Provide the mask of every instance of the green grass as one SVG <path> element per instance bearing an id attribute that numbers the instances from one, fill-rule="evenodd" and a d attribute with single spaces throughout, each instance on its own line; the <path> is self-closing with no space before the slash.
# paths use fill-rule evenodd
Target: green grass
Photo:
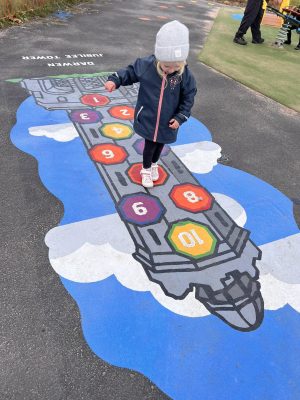
<path id="1" fill-rule="evenodd" d="M 239 21 L 233 19 L 232 14 L 238 13 L 237 9 L 225 8 L 227 9 L 221 9 L 215 21 L 204 47 L 199 56 L 200 61 L 227 75 L 249 87 L 271 98 L 288 107 L 300 112 L 300 91 L 295 82 L 299 82 L 299 74 L 300 52 L 294 50 L 299 38 L 293 30 L 292 37 L 293 44 L 280 49 L 272 46 L 279 28 L 262 26 L 262 34 L 265 39 L 265 43 L 261 45 L 255 45 L 251 43 L 251 32 L 247 33 L 248 45 L 243 47 L 232 42 L 233 37 L 239 25 Z"/>

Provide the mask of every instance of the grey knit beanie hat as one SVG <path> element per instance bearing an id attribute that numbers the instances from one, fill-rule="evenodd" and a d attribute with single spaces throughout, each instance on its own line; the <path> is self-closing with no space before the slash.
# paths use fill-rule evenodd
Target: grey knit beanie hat
<path id="1" fill-rule="evenodd" d="M 160 61 L 173 62 L 180 61 L 184 61 L 187 59 L 189 51 L 189 31 L 187 27 L 178 21 L 176 20 L 170 22 L 163 25 L 156 35 L 155 52 L 155 57 Z"/>

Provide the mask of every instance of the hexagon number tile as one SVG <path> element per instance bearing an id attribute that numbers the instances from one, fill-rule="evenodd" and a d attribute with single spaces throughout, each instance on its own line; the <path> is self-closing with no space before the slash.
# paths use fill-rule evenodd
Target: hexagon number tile
<path id="1" fill-rule="evenodd" d="M 188 211 L 196 213 L 202 211 L 210 209 L 212 204 L 213 198 L 203 187 L 191 184 L 181 184 L 173 187 L 170 193 L 170 197 L 177 207 Z"/>
<path id="2" fill-rule="evenodd" d="M 107 105 L 110 101 L 108 97 L 98 94 L 86 94 L 80 98 L 81 103 L 87 105 L 95 107 L 98 107 Z"/>
<path id="3" fill-rule="evenodd" d="M 117 106 L 111 107 L 108 111 L 108 112 L 112 117 L 124 120 L 133 120 L 134 116 L 134 109 L 135 108 L 124 105 L 126 106 Z"/>
<path id="4" fill-rule="evenodd" d="M 217 242 L 216 238 L 209 228 L 203 224 L 190 220 L 185 220 L 173 224 L 167 236 L 168 239 L 172 247 L 178 252 L 191 257 L 197 259 L 213 254 L 215 250 Z"/>
<path id="5" fill-rule="evenodd" d="M 105 123 L 99 130 L 102 136 L 117 140 L 127 139 L 131 137 L 133 134 L 133 129 L 128 125 L 121 123 Z"/>
<path id="6" fill-rule="evenodd" d="M 120 146 L 108 143 L 104 144 L 101 144 L 93 146 L 89 151 L 89 154 L 92 160 L 106 165 L 117 164 L 124 162 L 128 156 L 128 154 L 124 148 Z"/>
<path id="7" fill-rule="evenodd" d="M 156 223 L 160 221 L 165 212 L 165 209 L 158 198 L 142 193 L 136 193 L 138 194 L 128 195 L 123 197 L 120 202 L 118 206 L 121 216 L 124 221 L 133 223 L 139 225 L 146 225 Z"/>
<path id="8" fill-rule="evenodd" d="M 141 177 L 140 172 L 142 168 L 142 163 L 137 163 L 132 165 L 131 165 L 127 172 L 127 174 L 132 182 L 141 185 L 142 181 Z M 159 166 L 159 178 L 157 181 L 153 182 L 155 186 L 161 185 L 165 183 L 168 177 L 168 175 L 164 168 L 160 165 Z"/>

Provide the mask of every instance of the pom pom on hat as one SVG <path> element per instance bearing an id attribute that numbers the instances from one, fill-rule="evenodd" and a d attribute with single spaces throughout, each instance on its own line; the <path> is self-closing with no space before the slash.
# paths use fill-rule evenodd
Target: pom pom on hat
<path id="1" fill-rule="evenodd" d="M 189 31 L 187 27 L 178 21 L 175 20 L 168 23 L 164 24 L 158 32 L 156 36 L 155 51 L 156 60 L 169 62 L 184 61 L 187 59 L 189 51 Z"/>

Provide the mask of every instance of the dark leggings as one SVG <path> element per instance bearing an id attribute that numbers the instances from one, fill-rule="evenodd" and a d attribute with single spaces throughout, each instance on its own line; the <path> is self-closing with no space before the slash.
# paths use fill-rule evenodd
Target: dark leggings
<path id="1" fill-rule="evenodd" d="M 147 168 L 146 169 L 150 168 L 152 163 L 156 163 L 159 159 L 164 146 L 164 144 L 162 143 L 155 142 L 145 139 L 145 145 L 143 153 L 143 168 Z"/>

